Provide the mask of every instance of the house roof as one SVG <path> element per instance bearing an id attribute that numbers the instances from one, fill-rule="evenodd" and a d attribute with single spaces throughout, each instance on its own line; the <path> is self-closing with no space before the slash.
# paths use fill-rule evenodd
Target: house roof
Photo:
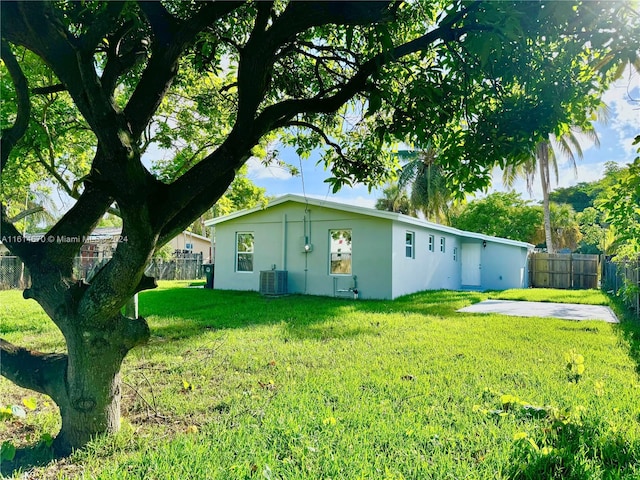
<path id="1" fill-rule="evenodd" d="M 194 238 L 202 240 L 209 242 L 212 240 L 208 237 L 193 233 L 185 230 L 179 234 L 174 237 L 175 238 L 179 235 L 184 235 L 191 238 Z"/>
<path id="2" fill-rule="evenodd" d="M 260 211 L 288 202 L 292 202 L 350 212 L 372 217 L 385 219 L 404 224 L 426 228 L 471 239 L 491 241 L 492 242 L 516 246 L 533 250 L 534 245 L 524 242 L 472 232 L 460 230 L 452 227 L 446 226 L 398 213 L 357 206 L 326 200 L 311 198 L 293 194 L 287 194 L 270 201 L 267 207 L 260 206 L 236 212 L 223 216 L 204 221 L 205 226 L 213 226 Z"/>

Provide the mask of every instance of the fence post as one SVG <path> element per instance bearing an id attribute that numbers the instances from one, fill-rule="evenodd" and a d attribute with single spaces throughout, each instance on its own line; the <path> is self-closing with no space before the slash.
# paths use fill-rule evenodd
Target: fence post
<path id="1" fill-rule="evenodd" d="M 138 319 L 138 295 L 136 292 L 131 299 L 125 304 L 125 316 L 129 318 Z"/>
<path id="2" fill-rule="evenodd" d="M 574 270 L 574 261 L 573 254 L 569 254 L 569 289 L 573 289 L 574 285 L 574 274 L 573 276 Z"/>

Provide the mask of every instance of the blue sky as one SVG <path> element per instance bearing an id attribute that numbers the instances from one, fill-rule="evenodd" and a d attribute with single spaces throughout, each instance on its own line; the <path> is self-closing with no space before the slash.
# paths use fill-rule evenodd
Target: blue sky
<path id="1" fill-rule="evenodd" d="M 567 160 L 560 162 L 559 183 L 552 178 L 554 188 L 558 186 L 566 187 L 581 182 L 589 182 L 603 177 L 604 165 L 607 161 L 613 161 L 623 165 L 632 162 L 636 155 L 635 150 L 632 145 L 633 138 L 640 132 L 640 75 L 630 70 L 609 89 L 603 99 L 610 109 L 610 117 L 607 124 L 598 123 L 595 125 L 600 139 L 600 149 L 587 142 L 583 143 L 584 158 L 577 162 L 578 176 Z M 312 197 L 368 207 L 374 207 L 377 198 L 381 197 L 381 190 L 368 191 L 366 186 L 358 185 L 353 188 L 344 188 L 332 195 L 329 184 L 323 181 L 331 175 L 321 166 L 316 165 L 319 154 L 312 155 L 310 159 L 300 161 L 292 149 L 281 149 L 281 155 L 283 160 L 298 167 L 303 175 L 293 176 L 281 167 L 264 167 L 255 159 L 249 159 L 249 177 L 256 185 L 265 188 L 268 196 L 280 196 L 288 193 L 305 194 Z M 525 182 L 521 181 L 514 185 L 514 189 L 522 193 L 523 198 L 534 201 L 541 201 L 541 191 L 536 182 L 532 197 L 527 193 Z M 58 190 L 55 199 L 62 213 L 74 203 L 73 202 Z M 495 171 L 494 183 L 487 193 L 505 190 L 500 181 L 500 171 Z M 147 160 L 158 155 L 159 150 L 153 150 L 146 155 Z M 478 192 L 475 196 L 482 196 L 483 192 Z"/>
<path id="2" fill-rule="evenodd" d="M 584 155 L 583 159 L 577 161 L 577 177 L 570 162 L 566 159 L 560 159 L 558 182 L 552 177 L 552 188 L 572 186 L 579 182 L 589 182 L 602 178 L 606 161 L 613 161 L 622 165 L 632 162 L 636 155 L 632 143 L 634 136 L 640 133 L 640 76 L 629 69 L 607 92 L 603 99 L 610 109 L 610 116 L 606 125 L 598 121 L 595 125 L 600 141 L 599 149 L 587 139 L 581 142 Z M 313 155 L 310 159 L 300 161 L 295 153 L 290 149 L 284 150 L 280 149 L 280 153 L 283 160 L 296 166 L 301 169 L 302 175 L 293 177 L 281 167 L 265 167 L 252 158 L 249 162 L 249 177 L 256 185 L 266 188 L 268 196 L 277 196 L 289 193 L 302 194 L 317 198 L 344 202 L 349 204 L 372 207 L 381 195 L 379 189 L 369 192 L 366 186 L 360 185 L 353 188 L 344 188 L 332 195 L 330 186 L 323 181 L 331 175 L 321 165 L 317 166 L 318 155 Z M 526 199 L 537 201 L 541 199 L 541 192 L 536 182 L 532 197 L 527 191 L 524 180 L 518 182 L 513 186 Z M 487 192 L 506 190 L 500 180 L 501 172 L 495 171 L 493 186 Z"/>

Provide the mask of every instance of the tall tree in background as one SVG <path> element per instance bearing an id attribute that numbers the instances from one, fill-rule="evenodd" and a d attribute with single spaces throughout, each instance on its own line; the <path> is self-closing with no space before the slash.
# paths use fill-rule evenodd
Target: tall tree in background
<path id="1" fill-rule="evenodd" d="M 375 209 L 387 211 L 413 216 L 417 216 L 417 213 L 410 200 L 405 190 L 400 188 L 397 182 L 391 182 L 383 190 L 383 196 L 376 201 Z"/>
<path id="2" fill-rule="evenodd" d="M 548 253 L 555 253 L 556 247 L 552 230 L 550 199 L 551 183 L 551 170 L 555 174 L 556 182 L 558 181 L 558 155 L 564 155 L 569 159 L 577 176 L 577 169 L 576 158 L 582 158 L 583 154 L 578 135 L 583 134 L 589 137 L 589 139 L 599 146 L 599 139 L 592 125 L 588 123 L 582 128 L 571 127 L 567 132 L 559 136 L 551 135 L 536 146 L 535 153 L 528 161 L 516 166 L 508 165 L 503 171 L 503 183 L 511 187 L 517 178 L 522 177 L 526 180 L 527 188 L 531 194 L 537 171 L 539 175 L 543 198 L 542 202 L 544 215 L 544 226 L 545 242 Z"/>
<path id="3" fill-rule="evenodd" d="M 549 204 L 549 229 L 544 221 L 538 227 L 534 239 L 533 244 L 546 244 L 547 240 L 547 232 L 550 231 L 552 244 L 555 246 L 556 250 L 567 249 L 574 252 L 583 236 L 580 230 L 580 226 L 574 210 L 569 204 L 557 204 L 551 201 Z"/>
<path id="4" fill-rule="evenodd" d="M 425 149 L 418 151 L 400 151 L 398 155 L 400 160 L 406 161 L 400 171 L 398 178 L 398 187 L 400 191 L 410 190 L 409 199 L 413 210 L 422 212 L 427 220 L 447 225 L 449 224 L 449 208 L 455 194 L 451 191 L 451 184 L 447 180 L 444 170 L 438 163 L 436 150 L 429 144 Z"/>
<path id="5" fill-rule="evenodd" d="M 12 185 L 36 168 L 70 188 L 76 203 L 45 233 L 46 242 L 29 243 L 11 221 L 6 195 L 0 206 L 0 226 L 3 243 L 28 266 L 33 280 L 23 297 L 37 301 L 62 333 L 68 350 L 64 353 L 38 353 L 0 339 L 1 374 L 21 386 L 49 395 L 59 407 L 63 425 L 54 443 L 60 453 L 82 446 L 97 434 L 117 431 L 120 424 L 120 366 L 128 351 L 150 339 L 149 326 L 144 318 L 127 318 L 120 311 L 134 293 L 156 286 L 143 272 L 153 252 L 208 210 L 227 190 L 239 168 L 273 139 L 296 144 L 302 154 L 322 146 L 334 190 L 358 181 L 373 185 L 386 181 L 395 164 L 388 146 L 401 141 L 422 148 L 433 144 L 444 176 L 455 193 L 486 187 L 494 164 L 521 163 L 546 134 L 576 123 L 576 117 L 594 108 L 621 59 L 618 45 L 636 45 L 637 21 L 625 3 L 591 2 L 417 1 L 411 2 L 177 2 L 173 1 L 79 2 L 16 1 L 0 3 L 3 77 L 11 80 L 11 93 L 2 95 L 1 181 Z M 87 235 L 111 208 L 123 219 L 123 238 L 110 261 L 88 283 L 73 276 L 73 260 L 81 245 L 66 239 Z M 173 170 L 169 178 L 154 174 L 141 157 L 153 147 L 165 152 Z M 29 160 L 52 147 L 56 166 L 81 155 L 83 165 L 68 164 L 73 177 Z M 48 112 L 45 125 L 68 123 L 69 136 L 39 134 L 43 108 Z M 594 60 L 613 55 L 608 64 L 595 69 Z"/>
<path id="6" fill-rule="evenodd" d="M 495 192 L 483 198 L 461 205 L 451 217 L 451 225 L 459 229 L 469 231 L 531 243 L 537 243 L 536 235 L 543 225 L 543 215 L 540 207 L 522 199 L 519 193 L 513 192 Z"/>
<path id="7" fill-rule="evenodd" d="M 617 246 L 617 257 L 637 258 L 640 253 L 640 134 L 634 138 L 634 145 L 638 146 L 637 150 L 638 156 L 625 168 L 618 171 L 614 174 L 619 180 L 606 189 L 603 196 L 597 203 L 597 207 L 604 213 L 606 221 L 610 223 L 616 238 Z"/>

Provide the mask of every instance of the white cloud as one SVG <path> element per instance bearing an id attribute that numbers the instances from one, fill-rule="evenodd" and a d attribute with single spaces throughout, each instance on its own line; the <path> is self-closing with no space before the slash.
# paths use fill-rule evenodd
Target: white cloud
<path id="1" fill-rule="evenodd" d="M 609 107 L 611 111 L 609 122 L 610 127 L 617 132 L 619 146 L 629 160 L 634 157 L 636 148 L 632 145 L 633 139 L 638 133 L 638 128 L 640 125 L 640 75 L 628 66 L 621 78 L 614 83 L 603 96 L 603 100 Z"/>
<path id="2" fill-rule="evenodd" d="M 306 197 L 321 201 L 327 201 L 368 208 L 375 208 L 376 201 L 382 195 L 376 191 L 374 191 L 369 195 L 349 195 L 349 189 L 344 189 L 336 194 L 332 194 L 328 191 L 326 195 L 311 194 L 307 193 Z M 290 192 L 297 195 L 304 196 L 306 195 L 302 192 Z"/>
<path id="3" fill-rule="evenodd" d="M 582 164 L 577 164 L 577 175 L 573 168 L 562 170 L 559 171 L 559 176 L 558 187 L 565 188 L 583 182 L 592 182 L 603 178 L 604 174 L 604 168 L 605 162 L 600 163 Z"/>
<path id="4" fill-rule="evenodd" d="M 281 180 L 286 181 L 295 178 L 290 171 L 283 167 L 275 165 L 267 166 L 263 165 L 260 161 L 254 157 L 251 157 L 246 163 L 248 170 L 248 177 L 254 180 L 265 179 Z"/>
<path id="5" fill-rule="evenodd" d="M 605 162 L 585 164 L 578 162 L 577 167 L 577 174 L 572 165 L 568 162 L 564 162 L 558 169 L 558 177 L 556 182 L 555 174 L 551 172 L 551 190 L 573 186 L 582 182 L 590 182 L 598 180 L 604 177 L 604 172 Z M 504 191 L 515 191 L 519 193 L 523 199 L 535 202 L 541 201 L 543 197 L 541 184 L 539 174 L 535 176 L 530 194 L 524 179 L 519 179 L 515 181 L 512 187 L 506 187 L 502 182 L 502 173 L 499 169 L 495 169 L 493 177 L 494 181 L 492 186 L 489 192 Z"/>
<path id="6" fill-rule="evenodd" d="M 612 124 L 622 128 L 637 128 L 640 118 L 640 74 L 628 67 L 622 77 L 613 84 L 609 88 L 602 98 L 606 105 L 612 109 Z"/>
<path id="7" fill-rule="evenodd" d="M 373 194 L 367 197 L 363 196 L 348 197 L 344 197 L 339 195 L 334 195 L 327 198 L 333 201 L 343 203 L 350 205 L 369 208 L 375 208 L 375 206 L 377 199 Z"/>

